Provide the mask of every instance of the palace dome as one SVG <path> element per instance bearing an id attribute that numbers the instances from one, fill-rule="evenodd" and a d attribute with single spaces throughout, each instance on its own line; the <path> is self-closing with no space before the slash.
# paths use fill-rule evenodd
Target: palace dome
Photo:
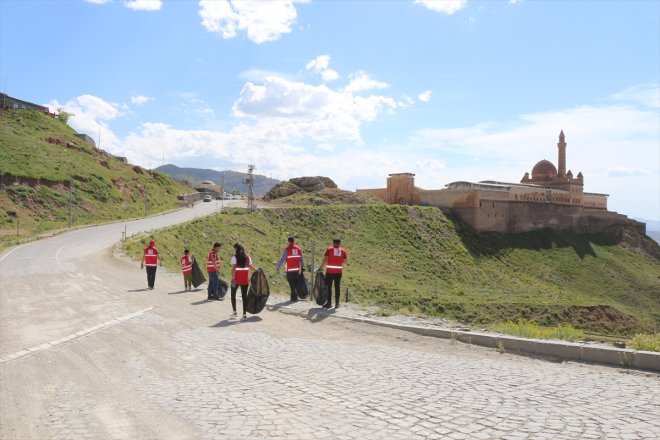
<path id="1" fill-rule="evenodd" d="M 548 160 L 541 160 L 533 167 L 532 172 L 532 180 L 544 180 L 548 178 L 556 178 L 558 174 L 556 167 Z"/>

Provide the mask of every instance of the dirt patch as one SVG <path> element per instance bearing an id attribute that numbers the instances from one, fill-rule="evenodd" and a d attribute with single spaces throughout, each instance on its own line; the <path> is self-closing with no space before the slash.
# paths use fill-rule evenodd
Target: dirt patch
<path id="1" fill-rule="evenodd" d="M 571 324 L 573 327 L 594 333 L 624 335 L 630 335 L 635 333 L 638 325 L 634 317 L 623 313 L 609 305 L 595 305 L 593 306 L 569 306 L 564 308 L 536 318 L 535 320 L 538 324 L 543 325 Z"/>
<path id="2" fill-rule="evenodd" d="M 541 305 L 521 304 L 490 303 L 484 306 L 488 308 L 488 313 L 482 314 L 472 309 L 462 310 L 458 304 L 444 304 L 444 311 L 449 312 L 467 324 L 490 324 L 496 322 L 514 321 L 523 320 L 547 327 L 569 324 L 575 328 L 594 334 L 617 336 L 629 336 L 644 330 L 634 316 L 628 315 L 609 305 L 572 306 L 552 304 Z"/>

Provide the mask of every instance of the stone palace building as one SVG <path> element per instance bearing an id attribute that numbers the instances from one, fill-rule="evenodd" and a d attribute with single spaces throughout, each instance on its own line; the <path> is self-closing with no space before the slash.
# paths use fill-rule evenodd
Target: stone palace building
<path id="1" fill-rule="evenodd" d="M 472 182 L 464 181 L 451 182 L 439 190 L 427 190 L 415 187 L 413 173 L 398 173 L 389 175 L 386 188 L 372 189 L 356 189 L 359 194 L 377 196 L 389 204 L 425 205 L 438 207 L 448 213 L 456 216 L 475 230 L 513 233 L 545 228 L 564 229 L 582 233 L 598 233 L 618 225 L 630 225 L 645 235 L 646 225 L 618 213 L 607 210 L 607 194 L 584 192 L 584 177 L 580 171 L 575 177 L 570 170 L 566 171 L 566 145 L 564 131 L 559 134 L 557 167 L 549 161 L 542 160 L 535 164 L 530 175 L 525 173 L 520 183 L 489 181 Z"/>

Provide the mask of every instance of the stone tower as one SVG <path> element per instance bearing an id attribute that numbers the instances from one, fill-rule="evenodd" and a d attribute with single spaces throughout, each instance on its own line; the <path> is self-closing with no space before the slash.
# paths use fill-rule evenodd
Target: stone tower
<path id="1" fill-rule="evenodd" d="M 558 149 L 558 164 L 557 177 L 561 179 L 566 177 L 566 148 L 567 144 L 565 142 L 565 136 L 562 129 L 559 135 L 559 141 L 557 145 Z"/>

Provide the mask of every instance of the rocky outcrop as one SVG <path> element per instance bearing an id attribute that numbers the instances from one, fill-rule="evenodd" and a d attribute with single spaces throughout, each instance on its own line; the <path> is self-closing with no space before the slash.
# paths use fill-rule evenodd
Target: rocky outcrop
<path id="1" fill-rule="evenodd" d="M 331 178 L 320 176 L 316 176 L 312 177 L 301 177 L 289 179 L 290 180 L 275 185 L 263 198 L 267 200 L 271 200 L 289 196 L 299 192 L 305 192 L 309 193 L 314 192 L 321 191 L 327 188 L 330 189 L 338 189 L 336 184 Z"/>

